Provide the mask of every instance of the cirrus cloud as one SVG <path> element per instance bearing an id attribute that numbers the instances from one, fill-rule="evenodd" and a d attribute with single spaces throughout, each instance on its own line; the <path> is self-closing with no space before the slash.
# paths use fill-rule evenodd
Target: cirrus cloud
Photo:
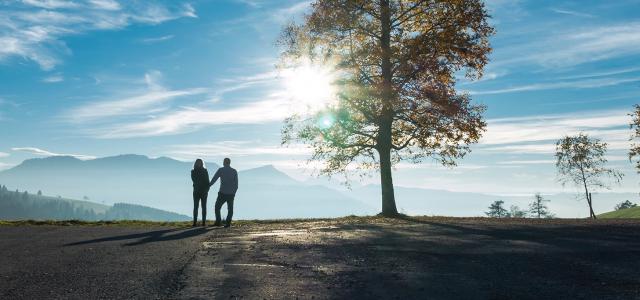
<path id="1" fill-rule="evenodd" d="M 68 156 L 77 158 L 83 160 L 89 160 L 97 158 L 95 156 L 80 154 L 65 154 L 52 152 L 50 151 L 35 147 L 15 147 L 10 150 L 20 152 L 24 152 L 40 156 L 47 156 L 45 157 L 54 156 Z"/>
<path id="2" fill-rule="evenodd" d="M 0 2 L 0 62 L 13 58 L 20 58 L 37 63 L 43 70 L 50 70 L 63 61 L 60 57 L 64 54 L 69 55 L 71 51 L 63 40 L 67 37 L 93 31 L 122 29 L 132 24 L 157 24 L 183 17 L 197 18 L 195 10 L 189 3 L 182 2 L 162 4 L 153 2 L 102 0 L 72 1 L 50 0 L 25 0 L 21 2 Z"/>

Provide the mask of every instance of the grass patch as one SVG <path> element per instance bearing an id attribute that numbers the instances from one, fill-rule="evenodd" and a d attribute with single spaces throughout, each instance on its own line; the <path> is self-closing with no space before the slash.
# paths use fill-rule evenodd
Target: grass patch
<path id="1" fill-rule="evenodd" d="M 640 218 L 640 206 L 636 207 L 634 207 L 605 213 L 598 215 L 598 218 L 608 219 L 625 218 Z"/>

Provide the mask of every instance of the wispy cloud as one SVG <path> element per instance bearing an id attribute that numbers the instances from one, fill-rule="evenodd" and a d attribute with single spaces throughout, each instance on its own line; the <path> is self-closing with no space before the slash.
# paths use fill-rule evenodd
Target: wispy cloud
<path id="1" fill-rule="evenodd" d="M 65 154 L 52 152 L 50 151 L 35 147 L 17 147 L 10 149 L 13 151 L 24 152 L 40 156 L 69 156 L 77 158 L 83 160 L 89 160 L 97 158 L 94 156 L 79 154 Z"/>
<path id="2" fill-rule="evenodd" d="M 551 12 L 552 11 L 559 14 L 574 16 L 579 17 L 592 18 L 596 16 L 590 14 L 576 11 L 565 9 L 555 8 L 551 8 Z"/>
<path id="3" fill-rule="evenodd" d="M 152 38 L 147 38 L 140 40 L 142 43 L 146 43 L 151 44 L 149 43 L 154 43 L 171 40 L 172 39 L 174 38 L 174 35 L 166 35 L 164 36 Z"/>
<path id="4" fill-rule="evenodd" d="M 75 3 L 74 1 L 62 0 L 22 0 L 23 3 L 29 5 L 36 7 L 49 9 L 70 8 L 75 8 L 79 7 L 79 4 Z"/>
<path id="5" fill-rule="evenodd" d="M 631 120 L 626 111 L 618 110 L 608 110 L 603 112 L 582 114 L 577 113 L 573 113 L 553 115 L 546 115 L 527 117 L 498 119 L 488 120 L 488 128 L 487 132 L 480 142 L 486 145 L 536 141 L 555 140 L 559 139 L 562 135 L 573 134 L 583 131 L 590 132 L 604 136 L 615 137 L 619 137 L 624 134 L 628 134 L 627 128 Z"/>
<path id="6" fill-rule="evenodd" d="M 478 146 L 478 151 L 493 153 L 547 154 L 555 152 L 555 142 L 566 135 L 571 135 L 583 132 L 607 142 L 609 150 L 624 150 L 629 148 L 628 140 L 630 133 L 627 127 L 631 120 L 626 111 L 622 110 L 603 110 L 605 111 L 586 112 L 507 118 L 488 120 L 487 131 Z"/>
<path id="7" fill-rule="evenodd" d="M 186 145 L 174 145 L 167 153 L 168 155 L 186 159 L 191 159 L 201 157 L 206 157 L 230 155 L 236 157 L 243 156 L 266 155 L 287 156 L 285 157 L 296 156 L 308 156 L 313 152 L 308 146 L 302 145 L 292 145 L 287 147 L 278 145 L 266 145 L 258 141 L 220 141 L 207 143 Z"/>
<path id="8" fill-rule="evenodd" d="M 444 166 L 436 162 L 430 163 L 409 163 L 401 162 L 394 165 L 394 168 L 399 169 L 422 169 L 441 170 L 445 170 L 449 171 L 456 170 L 468 170 L 466 171 L 475 170 L 479 170 L 488 168 L 487 165 L 474 164 L 468 163 L 460 163 L 454 167 Z"/>
<path id="9" fill-rule="evenodd" d="M 6 60 L 10 58 L 21 58 L 35 62 L 43 69 L 48 70 L 52 69 L 61 62 L 61 55 L 71 53 L 64 41 L 64 37 L 100 30 L 114 30 L 124 28 L 132 24 L 156 24 L 183 17 L 197 17 L 194 8 L 189 4 L 170 3 L 162 4 L 155 2 L 124 1 L 120 2 L 113 0 L 68 1 L 50 0 L 24 0 L 21 4 L 14 2 L 0 2 L 0 61 Z"/>
<path id="10" fill-rule="evenodd" d="M 185 17 L 195 18 L 199 17 L 197 16 L 195 8 L 189 3 L 186 3 L 182 5 L 183 10 L 181 14 Z"/>
<path id="11" fill-rule="evenodd" d="M 289 21 L 299 16 L 308 9 L 310 8 L 312 1 L 306 0 L 294 4 L 290 6 L 275 10 L 271 15 L 274 20 L 279 23 L 284 23 Z"/>
<path id="12" fill-rule="evenodd" d="M 0 153 L 0 158 L 5 157 L 11 156 L 10 155 L 9 153 L 1 152 Z"/>
<path id="13" fill-rule="evenodd" d="M 286 92 L 278 90 L 281 84 L 276 72 L 271 71 L 245 76 L 239 76 L 219 79 L 215 88 L 169 89 L 160 84 L 161 73 L 155 71 L 145 74 L 146 88 L 127 97 L 115 97 L 109 100 L 93 101 L 81 106 L 70 109 L 62 117 L 67 121 L 89 125 L 86 131 L 90 136 L 101 138 L 125 138 L 170 135 L 191 132 L 209 126 L 228 124 L 262 124 L 272 122 L 279 122 L 297 111 L 293 111 L 292 101 Z M 263 86 L 258 91 L 260 95 L 233 97 L 233 102 L 221 100 L 229 93 L 257 86 Z M 185 98 L 185 104 L 176 105 L 174 99 Z M 194 101 L 194 96 L 207 97 L 208 101 Z"/>
<path id="14" fill-rule="evenodd" d="M 556 50 L 546 51 L 534 56 L 534 60 L 544 65 L 553 66 L 568 66 L 575 65 L 587 62 L 598 61 L 616 57 L 640 53 L 640 23 L 632 23 L 613 25 L 608 25 L 583 29 L 571 32 L 558 36 L 558 39 L 550 44 L 555 45 L 550 48 Z"/>
<path id="15" fill-rule="evenodd" d="M 509 154 L 550 154 L 555 153 L 555 144 L 549 143 L 543 143 L 539 144 L 512 145 L 503 145 L 488 147 L 482 147 L 479 151 L 492 153 Z"/>
<path id="16" fill-rule="evenodd" d="M 251 29 L 259 33 L 265 31 L 270 28 L 277 30 L 273 25 L 279 26 L 293 20 L 296 20 L 302 16 L 305 11 L 309 8 L 312 1 L 307 0 L 287 2 L 283 7 L 282 2 L 285 1 L 236 0 L 234 1 L 245 4 L 253 8 L 248 13 L 239 17 L 231 19 L 223 20 L 215 27 L 214 31 L 208 33 L 212 36 L 222 35 L 241 30 Z"/>
<path id="17" fill-rule="evenodd" d="M 72 109 L 64 114 L 64 118 L 73 122 L 88 122 L 112 117 L 136 115 L 144 115 L 161 111 L 168 108 L 162 105 L 176 98 L 197 95 L 207 93 L 209 89 L 203 88 L 198 88 L 171 90 L 164 88 L 158 81 L 162 74 L 158 72 L 148 72 L 145 76 L 146 89 L 132 96 L 92 102 Z"/>
<path id="18" fill-rule="evenodd" d="M 113 0 L 89 0 L 89 3 L 94 7 L 99 9 L 115 11 L 115 10 L 119 10 L 122 8 L 118 2 Z"/>
<path id="19" fill-rule="evenodd" d="M 67 115 L 68 119 L 78 122 L 89 121 L 117 116 L 148 114 L 164 109 L 158 106 L 165 102 L 178 97 L 194 95 L 205 93 L 208 90 L 200 88 L 195 89 L 159 91 L 152 91 L 139 95 L 122 99 L 93 103 L 71 110 Z"/>
<path id="20" fill-rule="evenodd" d="M 545 159 L 547 160 L 518 160 L 502 161 L 498 162 L 498 164 L 509 165 L 520 165 L 537 164 L 535 165 L 542 164 L 554 164 L 556 160 L 549 159 Z"/>
<path id="21" fill-rule="evenodd" d="M 505 18 L 514 19 L 520 19 L 528 14 L 524 8 L 522 4 L 523 0 L 486 0 L 485 2 L 489 10 L 493 15 L 498 14 L 505 16 Z M 500 22 L 500 20 L 491 20 L 494 22 Z M 509 13 L 503 13 L 507 11 Z"/>
<path id="22" fill-rule="evenodd" d="M 291 114 L 289 108 L 289 102 L 281 98 L 276 95 L 272 95 L 271 99 L 256 102 L 252 102 L 238 107 L 215 109 L 216 108 L 205 108 L 185 107 L 158 117 L 152 118 L 148 120 L 139 122 L 134 122 L 97 130 L 96 135 L 101 138 L 124 138 L 154 136 L 177 134 L 194 131 L 204 126 L 208 126 L 230 124 L 262 124 L 281 121 Z"/>
<path id="23" fill-rule="evenodd" d="M 243 90 L 254 87 L 261 86 L 265 87 L 277 85 L 278 75 L 278 71 L 268 71 L 266 72 L 260 72 L 252 75 L 238 76 L 219 79 L 216 84 L 216 86 L 213 90 L 214 96 L 213 94 L 214 101 L 218 101 L 220 97 L 228 93 Z"/>
<path id="24" fill-rule="evenodd" d="M 60 74 L 54 74 L 43 78 L 43 80 L 42 81 L 46 83 L 55 83 L 64 81 L 64 77 Z"/>
<path id="25" fill-rule="evenodd" d="M 516 86 L 509 87 L 491 90 L 472 90 L 468 92 L 473 95 L 484 95 L 501 94 L 521 92 L 546 90 L 567 89 L 586 89 L 607 87 L 630 83 L 640 82 L 640 77 L 633 77 L 629 78 L 602 78 L 581 80 L 560 82 L 554 82 L 540 83 Z"/>
<path id="26" fill-rule="evenodd" d="M 258 8 L 262 7 L 265 3 L 267 1 L 263 0 L 232 0 L 235 2 L 247 5 L 253 8 Z"/>
<path id="27" fill-rule="evenodd" d="M 606 77 L 616 75 L 626 74 L 631 73 L 640 72 L 640 67 L 630 67 L 628 68 L 616 69 L 605 71 L 595 72 L 577 75 L 565 76 L 557 79 L 564 79 L 562 80 L 571 79 L 581 79 L 585 78 Z"/>

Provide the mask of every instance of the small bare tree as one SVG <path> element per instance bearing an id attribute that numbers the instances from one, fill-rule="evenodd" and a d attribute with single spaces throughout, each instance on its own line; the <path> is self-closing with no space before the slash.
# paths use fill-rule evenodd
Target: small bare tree
<path id="1" fill-rule="evenodd" d="M 585 198 L 589 206 L 590 217 L 596 220 L 596 216 L 593 210 L 592 200 L 590 188 L 594 189 L 603 188 L 610 189 L 609 185 L 603 180 L 603 177 L 613 179 L 617 184 L 621 181 L 623 174 L 616 170 L 610 169 L 605 167 L 607 160 L 605 156 L 607 148 L 607 144 L 596 138 L 592 138 L 582 132 L 574 136 L 565 136 L 556 143 L 556 166 L 558 170 L 559 181 L 564 185 L 569 182 L 573 183 L 584 188 Z"/>

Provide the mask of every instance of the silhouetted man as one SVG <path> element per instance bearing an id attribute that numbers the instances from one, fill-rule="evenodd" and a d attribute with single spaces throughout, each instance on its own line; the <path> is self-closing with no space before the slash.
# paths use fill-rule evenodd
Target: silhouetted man
<path id="1" fill-rule="evenodd" d="M 220 187 L 215 205 L 215 211 L 216 219 L 214 226 L 221 226 L 221 217 L 220 210 L 223 204 L 226 202 L 228 211 L 225 227 L 230 227 L 233 213 L 233 205 L 236 192 L 238 188 L 238 175 L 236 170 L 230 167 L 230 158 L 225 158 L 223 162 L 223 167 L 218 169 L 211 181 L 210 186 L 213 185 L 219 177 L 221 181 Z"/>

